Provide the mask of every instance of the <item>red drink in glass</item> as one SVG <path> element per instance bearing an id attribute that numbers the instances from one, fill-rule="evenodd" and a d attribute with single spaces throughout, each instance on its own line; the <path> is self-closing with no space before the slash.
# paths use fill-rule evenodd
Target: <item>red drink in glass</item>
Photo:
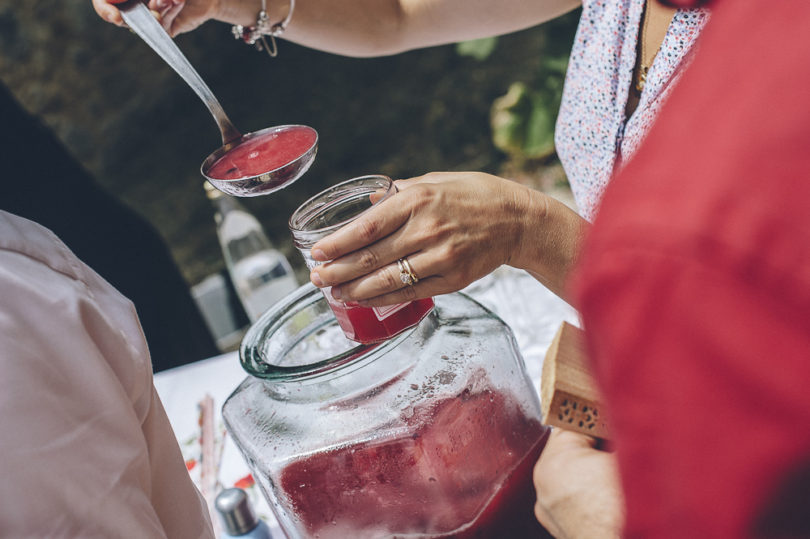
<path id="1" fill-rule="evenodd" d="M 331 307 L 340 326 L 347 338 L 364 344 L 368 344 L 382 341 L 398 334 L 422 320 L 434 308 L 434 303 L 431 297 L 403 304 L 386 307 L 376 308 L 352 306 L 341 303 L 330 298 L 330 294 L 326 292 Z"/>
<path id="2" fill-rule="evenodd" d="M 461 394 L 415 410 L 404 422 L 416 426 L 401 437 L 354 444 L 310 455 L 290 463 L 282 470 L 280 486 L 288 499 L 296 518 L 311 535 L 323 538 L 414 535 L 422 537 L 492 538 L 497 537 L 522 538 L 549 537 L 534 517 L 535 492 L 532 482 L 532 469 L 547 440 L 548 429 L 526 415 L 512 396 L 488 390 L 473 394 L 466 390 Z"/>

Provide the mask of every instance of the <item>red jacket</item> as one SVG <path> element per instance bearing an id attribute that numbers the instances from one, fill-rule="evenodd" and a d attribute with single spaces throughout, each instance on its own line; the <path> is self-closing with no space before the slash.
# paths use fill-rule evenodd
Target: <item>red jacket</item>
<path id="1" fill-rule="evenodd" d="M 810 3 L 806 0 L 727 0 L 717 3 L 695 59 L 636 157 L 608 188 L 574 282 L 596 370 L 611 417 L 627 506 L 627 536 L 696 538 L 810 536 Z"/>

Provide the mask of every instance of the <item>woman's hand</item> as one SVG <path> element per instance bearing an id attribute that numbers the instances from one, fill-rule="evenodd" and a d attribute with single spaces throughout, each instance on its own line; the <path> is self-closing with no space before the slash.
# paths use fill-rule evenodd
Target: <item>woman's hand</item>
<path id="1" fill-rule="evenodd" d="M 191 31 L 209 19 L 220 18 L 216 12 L 217 4 L 216 0 L 149 0 L 147 5 L 156 15 L 161 24 L 172 37 L 181 33 Z M 94 8 L 99 16 L 106 21 L 121 26 L 125 26 L 119 10 L 115 5 L 121 3 L 126 0 L 92 0 Z"/>
<path id="2" fill-rule="evenodd" d="M 533 477 L 537 495 L 535 514 L 542 525 L 557 539 L 572 537 L 587 539 L 592 538 L 607 539 L 620 537 L 624 519 L 624 504 L 619 482 L 616 460 L 613 454 L 595 448 L 595 438 L 559 429 L 554 429 L 534 469 Z"/>
<path id="3" fill-rule="evenodd" d="M 458 290 L 509 261 L 521 235 L 521 221 L 527 213 L 533 212 L 532 203 L 536 198 L 528 189 L 513 182 L 487 174 L 470 172 L 452 173 L 429 173 L 421 177 L 396 182 L 399 192 L 350 224 L 315 244 L 312 251 L 313 259 L 320 261 L 332 261 L 312 269 L 311 280 L 317 286 L 333 286 L 331 294 L 342 301 L 363 301 L 364 305 L 381 306 Z M 401 283 L 397 261 L 405 257 L 420 281 L 411 287 Z"/>
<path id="4" fill-rule="evenodd" d="M 542 231 L 550 207 L 556 203 L 540 192 L 496 176 L 473 172 L 444 172 L 396 182 L 399 192 L 356 220 L 313 246 L 312 255 L 316 261 L 331 261 L 312 269 L 311 280 L 317 287 L 332 286 L 332 296 L 342 301 L 356 301 L 367 306 L 383 306 L 460 290 L 504 263 L 541 273 L 555 271 L 542 265 L 558 256 L 547 252 L 544 260 L 536 260 L 548 234 Z M 402 283 L 397 261 L 405 257 L 419 280 L 411 286 Z"/>

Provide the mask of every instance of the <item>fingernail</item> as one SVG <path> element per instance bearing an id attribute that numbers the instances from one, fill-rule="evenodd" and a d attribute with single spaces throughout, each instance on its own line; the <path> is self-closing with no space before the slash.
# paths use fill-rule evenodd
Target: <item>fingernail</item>
<path id="1" fill-rule="evenodd" d="M 327 259 L 325 253 L 320 249 L 314 249 L 311 253 L 313 259 L 319 261 L 326 261 Z"/>
<path id="2" fill-rule="evenodd" d="M 324 285 L 322 280 L 317 272 L 311 272 L 310 277 L 312 283 L 317 287 L 323 287 Z"/>
<path id="3" fill-rule="evenodd" d="M 333 287 L 331 290 L 331 294 L 334 299 L 338 300 L 340 299 L 342 295 L 341 291 L 339 287 Z"/>
<path id="4" fill-rule="evenodd" d="M 161 10 L 165 9 L 168 5 L 168 0 L 157 0 L 156 3 L 158 9 Z"/>

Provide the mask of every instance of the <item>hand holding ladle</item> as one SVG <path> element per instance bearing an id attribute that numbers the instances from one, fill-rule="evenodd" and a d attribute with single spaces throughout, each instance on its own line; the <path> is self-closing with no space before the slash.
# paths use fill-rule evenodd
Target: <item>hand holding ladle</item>
<path id="1" fill-rule="evenodd" d="M 223 146 L 211 153 L 201 164 L 201 174 L 214 186 L 225 193 L 237 196 L 255 196 L 267 194 L 282 188 L 297 180 L 311 165 L 317 152 L 318 134 L 312 127 L 300 125 L 285 125 L 267 128 L 243 135 L 235 127 L 214 95 L 168 34 L 141 0 L 129 0 L 118 5 L 124 22 L 182 77 L 201 99 L 213 116 L 221 132 Z"/>

